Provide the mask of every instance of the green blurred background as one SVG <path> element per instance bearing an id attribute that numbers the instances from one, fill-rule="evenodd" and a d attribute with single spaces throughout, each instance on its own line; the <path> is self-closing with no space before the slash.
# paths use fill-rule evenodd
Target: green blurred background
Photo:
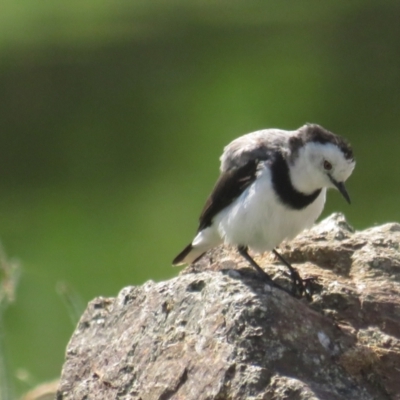
<path id="1" fill-rule="evenodd" d="M 175 276 L 179 271 L 170 267 L 170 261 L 193 236 L 199 212 L 217 177 L 222 147 L 238 135 L 266 127 L 294 129 L 307 122 L 315 122 L 348 138 L 353 144 L 358 165 L 347 186 L 353 201 L 350 208 L 337 193 L 330 193 L 324 215 L 340 209 L 356 229 L 399 219 L 400 71 L 400 2 L 380 0 L 231 1 L 179 0 L 71 0 L 64 3 L 52 0 L 3 0 L 0 8 L 0 238 L 9 256 L 20 259 L 23 269 L 16 302 L 7 309 L 3 334 L 9 374 L 18 394 L 32 385 L 59 376 L 67 342 L 74 328 L 56 286 L 64 281 L 86 302 L 96 296 L 115 296 L 123 286 L 140 284 L 149 279 L 160 280 Z"/>

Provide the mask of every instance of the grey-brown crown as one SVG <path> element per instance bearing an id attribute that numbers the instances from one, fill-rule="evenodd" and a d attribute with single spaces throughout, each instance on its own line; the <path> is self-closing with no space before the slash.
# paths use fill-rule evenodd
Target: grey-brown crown
<path id="1" fill-rule="evenodd" d="M 347 140 L 329 131 L 321 126 L 317 124 L 307 124 L 299 129 L 299 134 L 291 138 L 289 144 L 292 155 L 296 154 L 300 147 L 304 146 L 306 143 L 313 142 L 324 144 L 329 143 L 336 145 L 342 152 L 344 156 L 347 160 L 354 160 L 353 152 L 351 146 Z"/>

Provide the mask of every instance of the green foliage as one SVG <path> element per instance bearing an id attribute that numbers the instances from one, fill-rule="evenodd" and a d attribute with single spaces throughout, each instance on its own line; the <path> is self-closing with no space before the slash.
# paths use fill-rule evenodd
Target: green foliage
<path id="1" fill-rule="evenodd" d="M 15 301 L 17 284 L 19 279 L 20 269 L 18 262 L 7 259 L 7 258 L 2 247 L 0 245 L 0 400 L 13 400 L 13 386 L 12 379 L 8 370 L 3 341 L 5 330 L 3 319 L 4 312 L 9 305 Z"/>

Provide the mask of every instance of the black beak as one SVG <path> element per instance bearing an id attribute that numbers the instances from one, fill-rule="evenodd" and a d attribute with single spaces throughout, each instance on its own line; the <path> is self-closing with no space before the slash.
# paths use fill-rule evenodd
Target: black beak
<path id="1" fill-rule="evenodd" d="M 338 182 L 330 175 L 328 175 L 331 181 L 336 187 L 346 200 L 350 205 L 351 203 L 350 197 L 349 195 L 344 184 L 344 182 Z"/>

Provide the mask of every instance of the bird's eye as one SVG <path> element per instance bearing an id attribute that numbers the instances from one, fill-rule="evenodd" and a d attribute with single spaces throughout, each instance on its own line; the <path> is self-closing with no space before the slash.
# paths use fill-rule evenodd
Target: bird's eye
<path id="1" fill-rule="evenodd" d="M 325 170 L 330 171 L 332 169 L 332 165 L 329 161 L 325 160 L 323 164 L 323 166 Z"/>

